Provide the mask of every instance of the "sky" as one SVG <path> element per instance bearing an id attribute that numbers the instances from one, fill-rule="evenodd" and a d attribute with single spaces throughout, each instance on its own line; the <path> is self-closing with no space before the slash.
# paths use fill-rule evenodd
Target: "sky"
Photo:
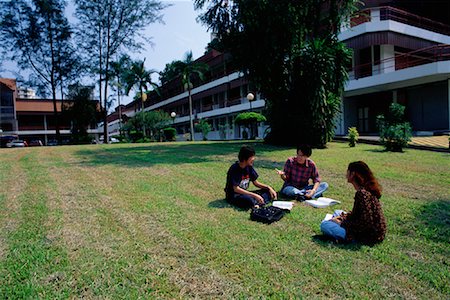
<path id="1" fill-rule="evenodd" d="M 156 23 L 150 24 L 146 29 L 144 34 L 148 37 L 152 37 L 153 46 L 149 45 L 144 45 L 144 50 L 135 54 L 129 53 L 133 59 L 141 59 L 145 58 L 145 65 L 147 69 L 154 69 L 158 71 L 162 71 L 167 63 L 177 60 L 182 60 L 186 52 L 192 50 L 194 59 L 203 55 L 205 48 L 210 40 L 210 34 L 205 26 L 197 22 L 196 19 L 200 12 L 194 10 L 192 1 L 188 0 L 162 0 L 162 2 L 172 5 L 162 11 L 164 24 Z M 0 77 L 16 78 L 16 71 L 26 76 L 27 72 L 21 72 L 13 62 L 3 62 Z M 129 103 L 132 99 L 129 97 L 120 102 L 124 104 Z M 68 11 L 68 15 L 74 9 L 69 4 Z M 74 19 L 69 15 L 69 21 Z M 158 77 L 156 74 L 154 80 L 156 81 Z M 133 92 L 129 94 L 132 96 Z"/>

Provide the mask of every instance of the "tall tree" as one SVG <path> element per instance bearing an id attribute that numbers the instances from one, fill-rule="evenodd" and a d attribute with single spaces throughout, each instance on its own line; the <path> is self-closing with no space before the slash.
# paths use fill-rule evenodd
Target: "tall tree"
<path id="1" fill-rule="evenodd" d="M 71 30 L 68 21 L 64 15 L 64 11 L 66 4 L 66 0 L 17 0 L 4 3 L 0 8 L 0 42 L 5 54 L 11 59 L 17 62 L 21 68 L 31 70 L 35 76 L 46 90 L 50 91 L 52 96 L 56 131 L 56 138 L 60 142 L 60 135 L 56 97 L 58 84 L 62 84 L 61 78 L 64 72 L 61 67 L 64 64 L 68 64 L 69 57 L 63 54 L 64 50 L 70 47 Z"/>
<path id="2" fill-rule="evenodd" d="M 148 25 L 162 19 L 160 12 L 167 6 L 156 0 L 74 0 L 76 7 L 76 15 L 79 20 L 79 26 L 78 35 L 80 39 L 80 45 L 85 51 L 86 58 L 91 62 L 92 68 L 92 72 L 99 76 L 99 92 L 100 99 L 103 103 L 104 139 L 108 141 L 107 122 L 107 110 L 108 88 L 110 77 L 110 70 L 113 57 L 125 50 L 133 51 L 137 51 L 142 48 L 144 41 L 150 42 L 143 32 Z M 102 85 L 104 89 L 102 92 Z"/>
<path id="3" fill-rule="evenodd" d="M 267 100 L 271 130 L 268 141 L 280 144 L 308 143 L 314 146 L 322 147 L 333 137 L 335 117 L 340 107 L 340 99 L 347 76 L 346 67 L 350 58 L 350 51 L 336 38 L 342 21 L 348 18 L 354 10 L 357 0 L 305 0 L 301 1 L 257 0 L 194 0 L 197 9 L 206 8 L 206 12 L 199 17 L 218 37 L 221 45 L 232 54 L 234 60 L 256 85 Z"/>
<path id="4" fill-rule="evenodd" d="M 203 80 L 205 74 L 209 68 L 207 64 L 193 60 L 193 56 L 192 51 L 188 51 L 185 55 L 184 60 L 177 64 L 177 68 L 180 70 L 181 78 L 184 89 L 188 91 L 189 107 L 190 133 L 191 137 L 191 141 L 195 141 L 194 132 L 193 120 L 192 99 L 191 91 L 193 87 L 192 80 L 195 75 L 201 80 Z"/>

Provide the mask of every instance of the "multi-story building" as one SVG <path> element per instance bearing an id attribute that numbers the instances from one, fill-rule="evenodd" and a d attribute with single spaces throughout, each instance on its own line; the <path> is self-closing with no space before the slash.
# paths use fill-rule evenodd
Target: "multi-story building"
<path id="1" fill-rule="evenodd" d="M 0 93 L 1 97 L 0 108 L 0 128 L 3 136 L 17 136 L 21 139 L 28 141 L 39 139 L 46 145 L 51 141 L 55 140 L 56 136 L 56 126 L 54 114 L 53 103 L 52 99 L 46 99 L 18 98 L 17 92 L 16 81 L 13 79 L 0 79 Z M 70 141 L 71 133 L 71 123 L 68 118 L 60 115 L 58 118 L 58 123 L 62 140 L 65 144 Z M 99 131 L 95 125 L 87 131 L 94 136 L 92 137 L 98 139 Z M 63 100 L 57 100 L 57 112 L 61 113 Z"/>
<path id="2" fill-rule="evenodd" d="M 193 79 L 192 96 L 193 118 L 195 123 L 202 119 L 207 119 L 213 128 L 207 138 L 211 140 L 226 139 L 237 139 L 250 136 L 250 129 L 242 126 L 234 125 L 234 117 L 241 112 L 247 111 L 262 112 L 265 107 L 265 101 L 253 89 L 246 78 L 239 72 L 231 59 L 231 55 L 212 50 L 196 60 L 208 64 L 209 69 L 203 81 Z M 177 115 L 173 118 L 173 125 L 177 130 L 180 139 L 186 139 L 190 130 L 188 91 L 185 90 L 180 78 L 176 78 L 160 87 L 160 95 L 151 94 L 145 104 L 144 111 L 155 110 L 163 110 L 170 114 L 173 112 Z M 110 134 L 118 131 L 118 115 L 117 110 L 109 116 Z M 132 118 L 139 106 L 137 102 L 133 102 L 123 108 L 122 114 Z M 264 131 L 267 127 L 263 122 L 254 131 L 257 137 L 263 137 Z M 255 99 L 251 102 L 246 98 L 249 92 L 255 93 Z M 196 141 L 202 138 L 201 133 L 197 132 L 195 136 Z"/>
<path id="3" fill-rule="evenodd" d="M 16 116 L 16 110 L 15 106 L 17 95 L 17 90 L 16 81 L 13 79 L 0 78 L 0 129 L 2 130 L 2 134 L 13 133 L 17 131 L 18 126 Z"/>
<path id="4" fill-rule="evenodd" d="M 342 30 L 339 37 L 353 52 L 352 66 L 349 72 L 350 77 L 345 89 L 340 115 L 337 122 L 336 135 L 346 135 L 348 127 L 356 127 L 361 134 L 377 134 L 376 117 L 380 114 L 387 114 L 390 103 L 397 102 L 406 106 L 406 117 L 410 121 L 415 134 L 430 134 L 438 132 L 449 132 L 450 125 L 450 2 L 440 1 L 425 1 L 365 0 L 365 5 L 358 15 L 342 26 Z M 238 139 L 243 137 L 243 128 L 234 125 L 233 119 L 238 113 L 252 109 L 259 112 L 265 109 L 265 101 L 258 95 L 252 104 L 246 98 L 247 93 L 253 90 L 246 78 L 237 70 L 230 56 L 214 50 L 197 59 L 211 66 L 205 82 L 195 81 L 192 91 L 194 119 L 208 118 L 213 128 L 208 139 Z M 161 109 L 169 113 L 175 112 L 174 125 L 180 135 L 189 132 L 189 110 L 188 95 L 178 78 L 164 85 L 161 89 L 161 97 L 152 96 L 145 104 L 145 110 Z M 139 105 L 134 103 L 127 106 L 126 115 L 131 118 Z M 258 137 L 263 137 L 267 125 L 261 124 L 258 129 Z M 117 117 L 111 116 L 111 122 L 117 123 Z M 196 139 L 200 139 L 200 134 L 196 133 Z"/>
<path id="5" fill-rule="evenodd" d="M 337 134 L 346 134 L 348 127 L 355 126 L 361 134 L 377 134 L 376 115 L 387 113 L 390 103 L 397 102 L 406 106 L 406 117 L 410 121 L 415 134 L 428 134 L 449 131 L 450 121 L 450 2 L 442 1 L 372 1 L 368 0 L 363 10 L 348 24 L 344 24 L 339 39 L 347 44 L 353 51 L 353 61 L 349 81 L 345 88 L 342 111 L 343 113 L 338 124 Z"/>

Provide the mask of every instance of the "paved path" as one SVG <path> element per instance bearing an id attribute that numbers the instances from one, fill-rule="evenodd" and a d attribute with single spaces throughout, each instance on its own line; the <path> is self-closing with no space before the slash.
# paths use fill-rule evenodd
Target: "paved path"
<path id="1" fill-rule="evenodd" d="M 413 137 L 411 143 L 410 141 L 410 145 L 424 146 L 431 147 L 440 148 L 444 148 L 448 149 L 449 147 L 449 136 L 429 136 L 425 137 Z"/>
<path id="2" fill-rule="evenodd" d="M 442 136 L 433 136 L 413 137 L 409 145 L 410 148 L 423 149 L 427 150 L 442 151 L 449 151 L 449 136 L 444 135 Z M 358 142 L 364 143 L 368 143 L 379 144 L 379 136 L 360 136 Z M 347 140 L 347 137 L 339 137 L 335 139 Z"/>

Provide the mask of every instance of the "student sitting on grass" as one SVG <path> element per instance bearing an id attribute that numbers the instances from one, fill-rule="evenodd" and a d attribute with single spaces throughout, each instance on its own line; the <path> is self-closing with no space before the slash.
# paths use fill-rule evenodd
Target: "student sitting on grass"
<path id="1" fill-rule="evenodd" d="M 234 163 L 228 170 L 225 191 L 227 201 L 231 204 L 243 208 L 255 208 L 266 204 L 277 197 L 276 193 L 273 188 L 257 181 L 258 175 L 253 167 L 253 163 L 255 159 L 255 153 L 254 149 L 248 146 L 243 146 L 240 150 L 238 156 L 239 161 Z M 260 189 L 252 192 L 247 190 L 250 182 Z"/>
<path id="2" fill-rule="evenodd" d="M 379 199 L 381 196 L 381 187 L 366 163 L 360 161 L 349 163 L 347 174 L 347 181 L 353 185 L 356 191 L 354 205 L 352 211 L 348 213 L 338 210 L 335 211 L 332 219 L 321 223 L 321 231 L 326 235 L 338 241 L 355 241 L 367 244 L 374 244 L 383 241 L 386 231 L 386 223 Z"/>
<path id="3" fill-rule="evenodd" d="M 323 192 L 327 191 L 328 185 L 326 182 L 322 182 L 315 163 L 309 158 L 312 153 L 311 147 L 307 145 L 302 145 L 297 147 L 297 155 L 293 157 L 288 158 L 285 164 L 284 171 L 276 170 L 278 174 L 284 182 L 281 192 L 284 196 L 298 200 L 302 200 L 321 197 Z M 312 179 L 313 185 L 309 185 L 309 179 Z"/>

